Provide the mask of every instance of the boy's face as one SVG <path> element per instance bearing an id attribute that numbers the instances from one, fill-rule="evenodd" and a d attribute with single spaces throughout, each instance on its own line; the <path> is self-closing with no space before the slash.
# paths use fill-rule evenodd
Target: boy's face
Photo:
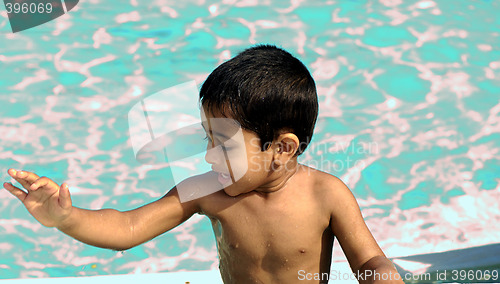
<path id="1" fill-rule="evenodd" d="M 213 113 L 206 111 L 201 115 L 204 116 L 202 124 L 207 136 L 207 152 L 205 156 L 205 160 L 212 165 L 212 170 L 218 174 L 217 178 L 226 194 L 231 196 L 235 196 L 255 190 L 266 183 L 269 175 L 273 153 L 272 147 L 265 151 L 261 151 L 260 140 L 256 134 L 250 131 L 241 128 L 237 122 L 230 118 L 224 117 L 219 113 Z"/>

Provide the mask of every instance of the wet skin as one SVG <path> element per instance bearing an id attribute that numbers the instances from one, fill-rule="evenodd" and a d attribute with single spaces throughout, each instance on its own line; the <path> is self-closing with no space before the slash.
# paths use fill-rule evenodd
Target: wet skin
<path id="1" fill-rule="evenodd" d="M 333 234 L 330 225 L 330 214 L 322 199 L 321 189 L 314 184 L 321 184 L 321 177 L 326 174 L 313 170 L 304 166 L 298 166 L 297 172 L 277 191 L 270 193 L 265 193 L 254 191 L 232 197 L 221 191 L 201 199 L 200 203 L 201 213 L 207 215 L 212 222 L 216 238 L 220 261 L 220 269 L 222 277 L 225 283 L 294 283 L 298 281 L 298 271 L 303 270 L 312 273 L 324 272 L 329 273 L 330 269 Z M 309 281 L 299 281 L 301 283 Z"/>
<path id="2" fill-rule="evenodd" d="M 197 200 L 198 213 L 207 215 L 210 219 L 215 232 L 220 260 L 220 272 L 225 283 L 327 283 L 327 281 L 309 280 L 299 280 L 299 271 L 312 274 L 323 273 L 329 274 L 334 234 L 341 240 L 341 244 L 352 266 L 355 271 L 370 259 L 383 254 L 364 223 L 357 204 L 349 189 L 336 177 L 300 164 L 294 154 L 299 143 L 295 134 L 283 132 L 265 152 L 260 148 L 261 143 L 257 135 L 251 131 L 243 130 L 244 142 L 226 149 L 227 153 L 223 155 L 219 152 L 211 153 L 210 149 L 221 145 L 222 139 L 206 124 L 208 142 L 206 160 L 216 172 L 232 175 L 231 167 L 242 168 L 242 165 L 225 159 L 232 156 L 231 152 L 246 151 L 246 159 L 238 162 L 246 163 L 246 174 L 231 184 L 225 185 L 223 190 Z M 208 118 L 221 116 L 208 113 Z"/>

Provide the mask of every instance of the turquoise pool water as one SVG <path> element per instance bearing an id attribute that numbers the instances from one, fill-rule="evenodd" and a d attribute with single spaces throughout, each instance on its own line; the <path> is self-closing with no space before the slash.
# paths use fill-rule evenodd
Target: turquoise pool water
<path id="1" fill-rule="evenodd" d="M 302 60 L 316 78 L 320 103 L 320 114 L 312 144 L 300 161 L 337 175 L 351 188 L 358 200 L 369 227 L 388 256 L 428 253 L 495 243 L 500 241 L 500 82 L 500 1 L 412 1 L 392 0 L 370 1 L 233 1 L 151 1 L 144 4 L 134 0 L 109 2 L 81 1 L 72 11 L 52 22 L 15 34 L 11 32 L 5 11 L 0 8 L 0 177 L 8 182 L 7 168 L 26 169 L 70 185 L 74 206 L 96 209 L 109 206 L 123 211 L 160 198 L 173 184 L 168 168 L 141 165 L 135 159 L 128 133 L 127 113 L 143 97 L 192 79 L 199 85 L 216 66 L 252 44 L 271 43 L 284 47 Z M 201 216 L 195 216 L 180 227 L 143 245 L 122 253 L 87 246 L 37 223 L 17 200 L 2 189 L 0 196 L 0 278 L 50 277 L 210 269 L 217 267 L 217 254 L 210 222 Z M 335 259 L 343 258 L 337 246 Z"/>

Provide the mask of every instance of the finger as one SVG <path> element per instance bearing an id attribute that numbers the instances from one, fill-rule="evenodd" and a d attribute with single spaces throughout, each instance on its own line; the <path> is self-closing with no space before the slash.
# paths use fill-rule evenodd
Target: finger
<path id="1" fill-rule="evenodd" d="M 10 176 L 14 177 L 15 176 L 17 171 L 15 169 L 11 168 L 10 169 L 9 168 L 7 172 Z"/>
<path id="2" fill-rule="evenodd" d="M 43 187 L 48 185 L 51 180 L 49 178 L 45 177 L 41 177 L 31 184 L 30 189 L 34 191 L 38 189 L 39 187 Z"/>
<path id="3" fill-rule="evenodd" d="M 70 196 L 69 188 L 67 184 L 63 183 L 60 188 L 59 199 L 59 203 L 62 208 L 67 209 L 71 207 L 72 205 L 71 199 Z"/>
<path id="4" fill-rule="evenodd" d="M 23 202 L 28 194 L 23 191 L 10 183 L 4 182 L 3 187 L 13 195 Z"/>
<path id="5" fill-rule="evenodd" d="M 25 189 L 30 190 L 30 187 L 32 183 L 38 179 L 39 179 L 39 176 L 33 173 L 25 171 L 17 171 L 12 169 L 12 170 L 13 171 L 9 170 L 9 174 L 13 173 L 12 174 L 11 176 L 22 185 Z"/>

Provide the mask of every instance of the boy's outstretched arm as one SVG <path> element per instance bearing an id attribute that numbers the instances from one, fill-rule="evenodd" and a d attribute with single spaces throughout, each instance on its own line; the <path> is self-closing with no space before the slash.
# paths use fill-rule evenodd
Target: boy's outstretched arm
<path id="1" fill-rule="evenodd" d="M 359 283 L 395 283 L 400 284 L 404 283 L 391 261 L 387 259 L 366 225 L 362 216 L 358 205 L 352 193 L 342 181 L 335 177 L 331 176 L 325 198 L 330 206 L 331 214 L 331 229 L 338 240 L 347 258 L 353 272 L 357 275 Z"/>
<path id="2" fill-rule="evenodd" d="M 199 210 L 196 201 L 181 203 L 175 187 L 161 199 L 136 209 L 122 212 L 114 209 L 90 210 L 81 209 L 73 206 L 67 184 L 58 185 L 47 177 L 40 177 L 34 173 L 9 169 L 8 174 L 22 185 L 25 191 L 9 183 L 2 184 L 6 189 L 20 200 L 29 212 L 36 219 L 43 225 L 49 227 L 55 227 L 66 234 L 80 241 L 94 246 L 119 250 L 125 250 L 147 241 L 179 225 Z"/>

